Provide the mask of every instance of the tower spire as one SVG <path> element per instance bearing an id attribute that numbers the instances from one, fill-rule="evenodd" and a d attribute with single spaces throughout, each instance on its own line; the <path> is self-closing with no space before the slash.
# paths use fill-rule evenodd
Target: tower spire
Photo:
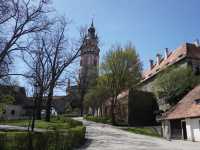
<path id="1" fill-rule="evenodd" d="M 93 18 L 91 24 L 91 25 L 88 30 L 88 34 L 90 38 L 95 38 L 95 30 Z"/>
<path id="2" fill-rule="evenodd" d="M 92 17 L 92 20 L 91 27 L 95 28 L 94 27 L 94 21 Z"/>

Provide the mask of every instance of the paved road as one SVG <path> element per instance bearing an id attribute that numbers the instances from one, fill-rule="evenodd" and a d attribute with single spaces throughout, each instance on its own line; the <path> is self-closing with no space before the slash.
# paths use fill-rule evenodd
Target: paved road
<path id="1" fill-rule="evenodd" d="M 80 150 L 200 150 L 200 142 L 195 142 L 178 140 L 168 141 L 164 139 L 151 137 L 149 136 L 145 136 L 137 134 L 130 133 L 126 131 L 121 130 L 115 127 L 108 125 L 97 123 L 86 121 L 81 118 L 75 118 L 78 120 L 83 121 L 87 128 L 87 133 L 86 135 L 87 141 L 84 146 L 79 149 Z"/>

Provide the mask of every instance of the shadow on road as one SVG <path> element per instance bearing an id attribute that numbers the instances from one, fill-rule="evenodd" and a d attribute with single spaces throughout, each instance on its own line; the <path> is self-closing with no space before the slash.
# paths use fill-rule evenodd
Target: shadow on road
<path id="1" fill-rule="evenodd" d="M 83 145 L 79 148 L 76 150 L 83 150 L 89 147 L 93 140 L 91 139 L 85 139 L 84 145 Z"/>

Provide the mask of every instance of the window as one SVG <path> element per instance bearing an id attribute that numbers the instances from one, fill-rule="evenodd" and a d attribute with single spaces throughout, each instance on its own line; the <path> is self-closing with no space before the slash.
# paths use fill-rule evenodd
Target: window
<path id="1" fill-rule="evenodd" d="M 200 99 L 197 99 L 193 101 L 197 104 L 200 104 Z"/>
<path id="2" fill-rule="evenodd" d="M 148 76 L 150 76 L 148 77 L 152 76 L 152 74 L 151 72 Z"/>
<path id="3" fill-rule="evenodd" d="M 157 71 L 155 72 L 157 72 L 161 69 L 159 68 L 155 70 Z"/>
<path id="4" fill-rule="evenodd" d="M 15 115 L 15 110 L 11 110 L 11 115 Z"/>
<path id="5" fill-rule="evenodd" d="M 98 60 L 94 59 L 94 65 L 97 65 L 97 61 Z"/>
<path id="6" fill-rule="evenodd" d="M 181 54 L 178 56 L 179 58 L 183 56 L 183 54 Z"/>

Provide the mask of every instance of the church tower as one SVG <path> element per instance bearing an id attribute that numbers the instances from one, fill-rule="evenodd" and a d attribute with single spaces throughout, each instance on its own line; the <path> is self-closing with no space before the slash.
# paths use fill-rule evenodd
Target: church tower
<path id="1" fill-rule="evenodd" d="M 91 26 L 89 28 L 85 38 L 81 47 L 81 52 L 80 69 L 80 84 L 87 89 L 89 85 L 94 83 L 94 82 L 98 76 L 99 58 L 99 54 L 100 50 L 98 46 L 98 37 L 96 33 L 95 32 L 95 28 L 92 20 Z"/>

